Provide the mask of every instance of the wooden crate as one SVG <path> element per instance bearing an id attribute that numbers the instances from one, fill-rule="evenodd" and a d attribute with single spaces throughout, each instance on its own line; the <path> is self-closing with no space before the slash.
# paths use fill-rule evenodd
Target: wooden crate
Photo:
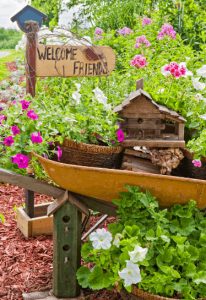
<path id="1" fill-rule="evenodd" d="M 52 235 L 53 229 L 53 216 L 47 216 L 47 210 L 48 206 L 53 202 L 48 202 L 50 203 L 46 203 L 35 205 L 34 209 L 34 213 L 35 217 L 34 218 L 30 218 L 26 213 L 24 209 L 24 208 L 21 207 L 17 209 L 17 216 L 16 214 L 17 220 L 17 226 L 25 237 L 27 238 L 36 236 L 41 235 Z"/>

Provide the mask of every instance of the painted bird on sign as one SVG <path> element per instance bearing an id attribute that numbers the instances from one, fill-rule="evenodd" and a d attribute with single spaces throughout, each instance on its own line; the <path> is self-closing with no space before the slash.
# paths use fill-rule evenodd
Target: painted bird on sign
<path id="1" fill-rule="evenodd" d="M 37 22 L 39 28 L 42 26 L 43 20 L 47 18 L 47 16 L 38 10 L 29 5 L 27 5 L 15 15 L 11 18 L 11 21 L 14 22 L 16 21 L 20 29 L 24 32 L 28 32 L 25 21 L 26 22 L 31 21 Z"/>

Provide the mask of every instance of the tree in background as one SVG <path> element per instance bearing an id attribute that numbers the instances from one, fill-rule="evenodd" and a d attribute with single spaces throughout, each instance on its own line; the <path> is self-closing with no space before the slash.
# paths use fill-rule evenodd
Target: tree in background
<path id="1" fill-rule="evenodd" d="M 0 49 L 14 49 L 17 43 L 21 38 L 22 33 L 21 32 L 14 29 L 10 29 L 0 28 Z"/>
<path id="2" fill-rule="evenodd" d="M 58 25 L 59 16 L 61 9 L 62 0 L 31 0 L 31 5 L 37 9 L 38 9 L 47 15 L 48 18 L 49 19 L 45 20 L 45 24 L 51 28 L 56 27 L 54 26 Z"/>

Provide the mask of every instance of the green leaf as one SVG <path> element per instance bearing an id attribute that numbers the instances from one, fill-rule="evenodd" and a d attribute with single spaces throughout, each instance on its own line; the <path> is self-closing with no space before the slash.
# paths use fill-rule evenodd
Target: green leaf
<path id="1" fill-rule="evenodd" d="M 112 284 L 113 283 L 111 273 L 104 271 L 99 266 L 95 266 L 90 273 L 88 279 L 90 289 L 97 290 L 110 287 Z"/>
<path id="2" fill-rule="evenodd" d="M 83 266 L 81 266 L 78 270 L 76 274 L 78 282 L 82 287 L 83 288 L 85 288 L 89 287 L 89 283 L 88 279 L 91 272 L 89 269 Z"/>

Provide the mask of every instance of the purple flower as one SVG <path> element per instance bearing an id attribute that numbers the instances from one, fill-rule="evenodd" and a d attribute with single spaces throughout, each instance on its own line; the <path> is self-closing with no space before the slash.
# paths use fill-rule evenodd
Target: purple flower
<path id="1" fill-rule="evenodd" d="M 192 161 L 192 164 L 196 167 L 200 168 L 202 165 L 201 161 L 198 159 L 196 159 Z"/>
<path id="2" fill-rule="evenodd" d="M 10 147 L 14 142 L 14 140 L 12 136 L 9 136 L 3 139 L 5 140 L 3 141 L 4 145 Z"/>
<path id="3" fill-rule="evenodd" d="M 26 100 L 21 100 L 20 102 L 22 106 L 22 110 L 27 110 L 30 104 L 30 102 Z"/>
<path id="4" fill-rule="evenodd" d="M 35 110 L 30 110 L 27 112 L 27 116 L 31 119 L 36 120 L 39 118 L 38 115 L 33 111 Z"/>
<path id="5" fill-rule="evenodd" d="M 2 105 L 1 107 L 0 105 L 0 111 L 4 110 L 3 109 Z"/>
<path id="6" fill-rule="evenodd" d="M 4 115 L 0 115 L 0 123 L 1 125 L 3 121 L 7 119 L 8 118 Z"/>
<path id="7" fill-rule="evenodd" d="M 158 37 L 156 37 L 160 40 L 161 40 L 166 36 L 168 36 L 172 38 L 172 39 L 176 39 L 176 33 L 172 25 L 171 25 L 167 23 L 166 23 L 161 27 L 161 31 L 158 33 Z"/>
<path id="8" fill-rule="evenodd" d="M 145 16 L 142 20 L 142 26 L 144 26 L 148 25 L 152 23 L 152 20 L 150 18 L 146 17 Z"/>
<path id="9" fill-rule="evenodd" d="M 142 44 L 146 46 L 146 47 L 150 47 L 151 45 L 151 44 L 147 39 L 145 35 L 143 35 L 138 37 L 137 36 L 135 48 L 139 48 Z"/>
<path id="10" fill-rule="evenodd" d="M 98 27 L 95 29 L 95 35 L 102 35 L 104 31 L 102 31 L 104 30 Z"/>
<path id="11" fill-rule="evenodd" d="M 123 28 L 118 30 L 118 33 L 121 35 L 125 35 L 123 36 L 128 35 L 134 32 L 130 29 L 131 28 L 125 27 Z"/>
<path id="12" fill-rule="evenodd" d="M 43 142 L 43 139 L 40 133 L 41 132 L 35 132 L 31 134 L 31 139 L 32 143 L 39 143 L 39 144 Z"/>
<path id="13" fill-rule="evenodd" d="M 14 136 L 15 135 L 16 135 L 20 133 L 20 130 L 18 126 L 14 125 L 11 127 L 11 130 Z"/>
<path id="14" fill-rule="evenodd" d="M 119 128 L 116 133 L 118 142 L 120 142 L 120 143 L 124 141 L 125 138 L 123 130 Z"/>
<path id="15" fill-rule="evenodd" d="M 11 157 L 11 159 L 13 163 L 18 165 L 18 168 L 27 168 L 29 163 L 29 157 L 20 153 L 17 154 Z"/>
<path id="16" fill-rule="evenodd" d="M 59 162 L 60 160 L 60 159 L 62 156 L 62 150 L 58 145 L 57 147 L 57 157 Z"/>

